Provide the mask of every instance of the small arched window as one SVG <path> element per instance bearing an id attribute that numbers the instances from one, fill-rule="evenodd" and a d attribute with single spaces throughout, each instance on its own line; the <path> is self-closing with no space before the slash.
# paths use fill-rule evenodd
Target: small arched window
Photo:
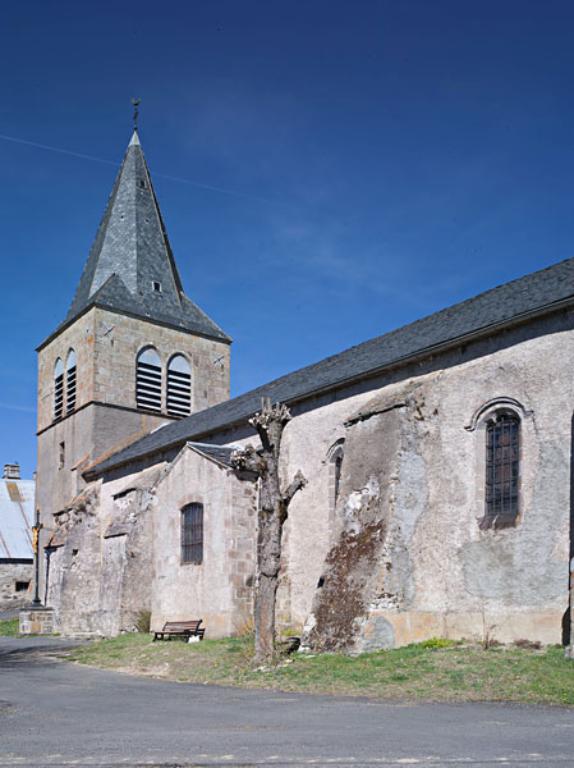
<path id="1" fill-rule="evenodd" d="M 486 423 L 486 479 L 485 514 L 479 525 L 482 529 L 493 528 L 497 529 L 515 525 L 519 512 L 520 447 L 520 419 L 516 413 L 508 411 L 496 412 Z"/>
<path id="2" fill-rule="evenodd" d="M 76 356 L 74 350 L 70 349 L 68 353 L 66 364 L 66 414 L 72 413 L 75 409 L 76 405 Z"/>
<path id="3" fill-rule="evenodd" d="M 60 420 L 63 416 L 64 406 L 64 366 L 62 361 L 59 357 L 56 361 L 54 371 L 54 421 Z"/>
<path id="4" fill-rule="evenodd" d="M 187 359 L 183 355 L 179 354 L 171 358 L 168 366 L 167 375 L 167 410 L 170 415 L 183 417 L 189 415 L 191 410 L 191 367 Z"/>
<path id="5" fill-rule="evenodd" d="M 339 497 L 341 481 L 343 460 L 344 458 L 344 440 L 341 439 L 331 448 L 328 455 L 329 467 L 330 492 L 331 504 L 333 510 L 337 503 Z"/>
<path id="6" fill-rule="evenodd" d="M 156 350 L 152 347 L 147 347 L 138 353 L 136 364 L 136 403 L 138 408 L 145 410 L 156 412 L 161 412 L 162 402 L 162 377 L 161 360 Z"/>

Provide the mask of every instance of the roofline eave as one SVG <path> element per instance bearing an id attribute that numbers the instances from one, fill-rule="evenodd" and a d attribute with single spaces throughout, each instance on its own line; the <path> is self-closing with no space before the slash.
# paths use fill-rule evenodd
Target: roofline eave
<path id="1" fill-rule="evenodd" d="M 233 339 L 223 332 L 222 336 L 207 333 L 197 330 L 193 330 L 182 326 L 176 322 L 163 321 L 159 319 L 150 317 L 127 310 L 121 310 L 116 307 L 111 306 L 102 301 L 96 299 L 87 303 L 76 315 L 60 324 L 47 338 L 36 347 L 35 351 L 39 352 L 43 349 L 65 330 L 82 317 L 92 308 L 102 309 L 117 314 L 148 322 L 154 325 L 169 328 L 204 338 L 221 342 L 229 345 L 233 343 Z"/>

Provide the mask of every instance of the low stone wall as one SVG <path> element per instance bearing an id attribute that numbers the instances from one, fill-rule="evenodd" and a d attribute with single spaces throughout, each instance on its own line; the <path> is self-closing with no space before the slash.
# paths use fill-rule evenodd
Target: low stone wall
<path id="1" fill-rule="evenodd" d="M 19 633 L 24 635 L 29 634 L 35 634 L 44 635 L 53 634 L 54 630 L 54 610 L 50 608 L 42 607 L 21 610 L 19 616 Z"/>

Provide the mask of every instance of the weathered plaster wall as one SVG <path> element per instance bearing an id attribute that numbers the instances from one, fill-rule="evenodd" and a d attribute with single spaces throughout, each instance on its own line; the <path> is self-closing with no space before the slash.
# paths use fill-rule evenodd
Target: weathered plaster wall
<path id="1" fill-rule="evenodd" d="M 397 526 L 393 514 L 397 496 L 401 490 L 400 466 L 403 453 L 402 408 L 392 407 L 392 400 L 367 420 L 358 422 L 348 434 L 345 444 L 344 472 L 341 478 L 339 501 L 334 527 L 333 545 L 326 558 L 304 634 L 304 645 L 315 650 L 330 651 L 348 648 L 353 644 L 373 600 L 394 606 L 397 591 L 409 592 L 412 567 L 408 551 L 397 540 Z M 351 458 L 359 456 L 362 460 L 353 462 Z"/>
<path id="2" fill-rule="evenodd" d="M 152 626 L 160 630 L 165 621 L 203 618 L 209 638 L 241 633 L 249 628 L 252 609 L 252 589 L 254 574 L 255 538 L 256 484 L 248 480 L 240 480 L 229 470 L 198 454 L 190 448 L 184 448 L 158 486 L 154 518 L 153 540 L 154 578 L 152 596 Z M 204 504 L 203 527 L 204 543 L 202 564 L 181 563 L 181 508 L 192 502 Z"/>
<path id="3" fill-rule="evenodd" d="M 515 346 L 390 387 L 363 405 L 346 430 L 344 469 L 337 515 L 347 520 L 356 505 L 357 493 L 363 499 L 376 489 L 377 519 L 386 529 L 384 553 L 364 569 L 356 562 L 347 575 L 353 583 L 360 582 L 363 605 L 351 622 L 351 633 L 343 644 L 355 651 L 411 642 L 435 635 L 482 638 L 486 632 L 504 642 L 525 637 L 546 643 L 560 642 L 562 618 L 566 610 L 570 527 L 571 427 L 574 399 L 568 371 L 574 362 L 574 339 L 570 331 L 526 340 Z M 489 400 L 513 398 L 521 404 L 521 513 L 515 529 L 481 531 L 477 522 L 484 515 L 484 421 L 472 419 Z M 339 580 L 343 538 L 350 533 L 344 524 L 323 571 L 324 585 L 317 591 L 307 635 L 311 646 L 319 647 L 329 641 L 329 625 L 320 638 L 312 628 L 330 595 L 329 580 Z M 395 459 L 387 455 L 388 444 L 399 439 Z M 304 418 L 295 420 L 289 429 L 304 430 Z M 304 490 L 296 503 L 308 506 Z M 366 518 L 358 528 L 364 532 Z"/>
<path id="4" fill-rule="evenodd" d="M 41 545 L 40 592 L 44 593 L 46 564 L 44 558 L 44 548 L 55 532 L 55 515 L 67 509 L 77 495 L 81 493 L 85 485 L 81 475 L 82 467 L 91 459 L 108 449 L 110 445 L 119 444 L 131 438 L 125 436 L 136 433 L 145 426 L 149 429 L 161 422 L 157 417 L 133 412 L 122 412 L 92 404 L 63 420 L 41 434 L 38 439 L 36 506 L 40 511 L 42 528 L 40 541 Z M 62 441 L 65 446 L 64 464 L 60 467 L 59 454 Z"/>
<path id="5" fill-rule="evenodd" d="M 300 468 L 309 484 L 295 496 L 289 507 L 289 516 L 283 531 L 283 564 L 278 596 L 278 627 L 300 631 L 309 612 L 314 591 L 323 568 L 323 563 L 329 549 L 334 521 L 334 511 L 332 507 L 330 480 L 331 476 L 328 458 L 329 449 L 344 433 L 343 424 L 348 413 L 365 399 L 366 395 L 359 395 L 340 402 L 334 401 L 327 405 L 295 417 L 284 430 L 282 446 L 283 481 L 286 486 Z"/>
<path id="6" fill-rule="evenodd" d="M 57 516 L 56 531 L 52 539 L 49 557 L 47 604 L 56 609 L 56 628 L 66 634 L 92 634 L 110 636 L 135 629 L 143 613 L 151 611 L 152 571 L 152 506 L 154 502 L 154 487 L 162 472 L 161 466 L 104 486 L 99 483 L 89 485 L 68 509 Z"/>
<path id="7" fill-rule="evenodd" d="M 134 629 L 143 610 L 151 612 L 153 628 L 161 628 L 166 620 L 202 618 L 210 638 L 248 631 L 251 624 L 255 547 L 256 482 L 238 478 L 229 470 L 185 447 L 168 467 L 161 465 L 109 481 L 88 486 L 69 509 L 57 516 L 50 557 L 47 602 L 56 609 L 56 628 L 66 634 L 97 634 L 109 636 Z M 181 508 L 192 501 L 204 504 L 204 556 L 201 564 L 181 564 Z"/>
<path id="8" fill-rule="evenodd" d="M 0 562 L 0 611 L 21 607 L 30 603 L 33 597 L 33 563 L 5 562 Z M 29 587 L 24 590 L 16 590 L 17 583 L 23 584 L 28 583 Z"/>

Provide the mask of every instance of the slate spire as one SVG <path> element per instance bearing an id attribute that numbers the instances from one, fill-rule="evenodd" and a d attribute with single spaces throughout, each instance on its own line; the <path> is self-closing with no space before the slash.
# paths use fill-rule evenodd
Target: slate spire
<path id="1" fill-rule="evenodd" d="M 155 194 L 137 131 L 134 130 L 78 286 L 76 293 L 66 319 L 67 324 L 90 306 L 96 305 L 221 339 L 228 339 L 225 333 L 185 295 Z"/>

